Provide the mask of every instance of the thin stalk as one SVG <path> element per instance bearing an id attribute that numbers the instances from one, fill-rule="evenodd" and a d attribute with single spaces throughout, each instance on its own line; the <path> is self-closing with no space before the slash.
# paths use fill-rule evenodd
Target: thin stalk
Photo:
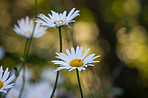
<path id="1" fill-rule="evenodd" d="M 23 83 L 21 87 L 21 90 L 19 94 L 19 98 L 21 98 L 21 96 L 23 92 L 25 85 L 25 67 L 26 59 L 28 55 L 30 46 L 29 47 L 30 43 L 29 45 L 30 41 L 28 40 L 31 40 L 27 38 L 26 41 L 25 45 L 23 58 L 23 62 L 18 72 L 17 71 L 15 82 L 17 78 L 18 77 L 21 70 L 23 67 Z"/>
<path id="2" fill-rule="evenodd" d="M 61 27 L 59 27 L 59 33 L 60 45 L 60 52 L 62 52 L 62 38 Z"/>
<path id="3" fill-rule="evenodd" d="M 25 85 L 25 66 L 23 66 L 23 82 L 19 96 L 19 98 L 21 98 L 21 96 L 23 92 Z"/>
<path id="4" fill-rule="evenodd" d="M 25 85 L 25 65 L 27 57 L 28 57 L 29 51 L 31 45 L 32 37 L 34 36 L 32 36 L 34 33 L 35 23 L 34 26 L 31 37 L 30 39 L 27 38 L 24 51 L 24 56 L 23 57 L 24 59 L 22 64 L 18 72 L 17 73 L 15 81 L 16 81 L 17 78 L 22 68 L 23 68 L 23 83 L 21 87 L 21 90 L 19 94 L 19 98 L 21 98 L 21 96 L 23 92 Z"/>
<path id="5" fill-rule="evenodd" d="M 35 0 L 35 11 L 36 9 L 35 14 L 35 19 L 37 19 L 38 12 L 37 1 L 38 0 Z"/>
<path id="6" fill-rule="evenodd" d="M 54 94 L 57 86 L 59 75 L 59 71 L 57 71 L 56 78 L 53 90 L 51 95 L 50 98 L 54 97 Z M 59 27 L 59 34 L 60 46 L 60 52 L 62 52 L 62 38 L 61 27 Z"/>
<path id="7" fill-rule="evenodd" d="M 76 70 L 77 76 L 79 87 L 81 95 L 81 98 L 83 98 L 83 92 L 81 86 L 79 75 L 79 72 L 77 68 Z"/>
<path id="8" fill-rule="evenodd" d="M 28 56 L 31 44 L 34 32 L 36 26 L 36 22 L 34 25 L 34 26 L 31 37 L 28 41 L 28 46 L 27 44 L 28 47 L 24 50 L 27 51 L 23 53 L 25 53 L 24 56 L 24 61 L 21 66 L 18 72 L 17 76 L 17 78 L 19 74 L 22 68 L 23 68 L 23 82 L 19 96 L 19 98 L 21 98 L 22 93 L 24 89 L 25 83 L 25 67 L 26 59 Z M 16 81 L 16 80 L 15 79 L 15 81 Z"/>
<path id="9" fill-rule="evenodd" d="M 25 67 L 26 59 L 28 56 L 31 44 L 33 36 L 35 29 L 36 25 L 36 21 L 33 28 L 32 34 L 28 41 L 27 46 L 27 48 L 25 48 L 24 52 L 25 50 L 24 55 L 24 61 L 21 66 L 19 70 L 19 73 L 17 74 L 17 78 L 19 74 L 22 68 L 23 68 L 23 82 L 19 96 L 19 98 L 21 98 L 21 96 L 23 92 L 25 85 Z M 36 1 L 37 0 L 35 0 L 35 1 Z"/>
<path id="10" fill-rule="evenodd" d="M 25 85 L 25 66 L 26 60 L 28 56 L 29 51 L 31 44 L 32 40 L 36 25 L 36 21 L 34 24 L 34 25 L 31 37 L 28 39 L 27 37 L 24 50 L 23 59 L 23 61 L 19 69 L 16 74 L 16 79 L 15 77 L 14 84 L 17 79 L 22 68 L 23 68 L 23 84 L 21 88 L 20 95 L 19 93 L 19 98 L 21 98 L 22 93 Z M 35 16 L 35 20 L 37 17 L 38 11 L 37 4 L 37 0 L 35 0 L 35 7 L 36 11 Z M 6 94 L 5 95 L 1 98 L 5 98 Z M 9 88 L 8 93 L 10 90 Z"/>
<path id="11" fill-rule="evenodd" d="M 36 23 L 35 21 L 34 25 L 31 37 L 30 37 L 28 42 L 28 46 L 25 53 L 25 58 L 24 56 L 25 61 L 22 65 L 21 68 L 23 67 L 23 82 L 19 96 L 19 98 L 21 98 L 21 96 L 23 92 L 25 85 L 25 66 L 26 58 L 28 57 L 29 51 L 33 37 L 36 25 Z M 37 4 L 37 0 L 35 0 L 35 7 L 36 11 L 35 16 L 35 20 L 37 17 L 38 11 Z M 20 70 L 21 70 L 21 69 L 20 69 Z"/>
<path id="12" fill-rule="evenodd" d="M 26 62 L 27 52 L 28 48 L 27 50 L 28 46 L 29 39 L 27 37 L 25 44 L 23 57 L 23 62 L 21 66 L 18 71 L 17 71 L 15 80 L 14 80 L 15 82 L 22 68 L 25 64 Z"/>
<path id="13" fill-rule="evenodd" d="M 0 91 L 0 98 L 2 97 L 2 93 Z"/>
<path id="14" fill-rule="evenodd" d="M 27 50 L 28 46 L 29 39 L 26 39 L 24 50 L 23 59 L 23 61 L 19 69 L 16 74 L 16 78 L 14 79 L 14 83 L 16 81 L 18 77 L 21 70 L 25 64 L 26 62 L 27 51 L 28 49 Z M 5 98 L 6 94 L 5 95 L 1 98 Z M 8 93 L 10 90 L 10 89 L 6 92 Z"/>

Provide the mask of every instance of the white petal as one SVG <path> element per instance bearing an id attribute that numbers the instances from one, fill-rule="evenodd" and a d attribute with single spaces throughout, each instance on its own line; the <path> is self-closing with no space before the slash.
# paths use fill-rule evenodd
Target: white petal
<path id="1" fill-rule="evenodd" d="M 54 64 L 59 64 L 65 66 L 69 66 L 69 64 L 67 64 L 67 63 L 63 61 L 54 60 L 50 62 L 54 62 Z"/>
<path id="2" fill-rule="evenodd" d="M 67 11 L 64 11 L 63 13 L 63 17 L 66 17 Z"/>
<path id="3" fill-rule="evenodd" d="M 83 47 L 81 47 L 77 54 L 77 56 L 80 60 L 82 55 L 83 49 Z"/>
<path id="4" fill-rule="evenodd" d="M 3 67 L 1 65 L 0 72 L 0 81 L 2 79 L 3 69 Z"/>
<path id="5" fill-rule="evenodd" d="M 4 89 L 8 89 L 13 87 L 14 83 L 4 86 Z"/>
<path id="6" fill-rule="evenodd" d="M 99 61 L 92 61 L 92 63 L 101 62 Z"/>
<path id="7" fill-rule="evenodd" d="M 48 17 L 43 14 L 39 14 L 38 17 L 39 17 L 45 21 L 46 23 L 47 21 L 47 23 L 51 21 Z"/>
<path id="8" fill-rule="evenodd" d="M 66 52 L 68 56 L 70 61 L 74 58 L 72 54 L 70 53 L 68 49 L 66 49 Z"/>
<path id="9" fill-rule="evenodd" d="M 87 64 L 84 64 L 86 65 L 82 65 L 85 67 L 87 67 Z"/>
<path id="10" fill-rule="evenodd" d="M 69 71 L 71 71 L 77 68 L 78 67 L 71 67 Z"/>
<path id="11" fill-rule="evenodd" d="M 6 85 L 13 81 L 15 77 L 14 73 L 5 83 L 4 81 L 4 85 Z"/>
<path id="12" fill-rule="evenodd" d="M 95 59 L 101 56 L 102 55 L 97 55 L 99 56 L 96 56 L 92 59 Z"/>
<path id="13" fill-rule="evenodd" d="M 79 54 L 79 46 L 77 46 L 76 51 L 76 57 L 80 58 L 77 56 L 79 56 L 78 52 Z"/>
<path id="14" fill-rule="evenodd" d="M 86 64 L 89 66 L 95 66 L 92 64 Z"/>
<path id="15" fill-rule="evenodd" d="M 96 54 L 92 54 L 88 56 L 83 60 L 84 64 L 88 63 L 88 62 L 93 60 L 93 56 Z"/>
<path id="16" fill-rule="evenodd" d="M 54 71 L 57 71 L 65 69 L 70 69 L 67 67 L 59 67 Z"/>
<path id="17" fill-rule="evenodd" d="M 73 47 L 72 46 L 71 51 L 72 56 L 75 56 L 75 51 Z"/>
<path id="18" fill-rule="evenodd" d="M 0 89 L 0 92 L 7 93 L 7 91 L 2 89 Z"/>
<path id="19" fill-rule="evenodd" d="M 58 54 L 60 53 L 56 53 L 59 57 L 59 59 L 61 59 L 67 62 L 70 62 L 70 60 L 68 56 L 63 53 Z"/>
<path id="20" fill-rule="evenodd" d="M 72 19 L 73 19 L 77 16 L 81 14 L 77 14 L 81 11 L 77 10 L 71 15 L 72 16 L 67 17 L 66 22 L 70 23 Z"/>
<path id="21" fill-rule="evenodd" d="M 83 60 L 86 56 L 88 53 L 90 49 L 89 47 L 83 55 L 82 54 L 81 60 Z"/>
<path id="22" fill-rule="evenodd" d="M 75 9 L 74 7 L 69 13 L 67 17 L 68 18 L 71 16 Z"/>
<path id="23" fill-rule="evenodd" d="M 79 71 L 84 70 L 86 69 L 83 67 L 79 67 L 77 68 Z"/>
<path id="24" fill-rule="evenodd" d="M 8 68 L 7 67 L 2 78 L 2 81 L 5 82 L 5 81 L 8 77 L 10 72 L 8 72 Z"/>
<path id="25" fill-rule="evenodd" d="M 67 52 L 68 56 L 71 56 L 71 54 L 67 48 L 66 50 L 66 54 Z"/>

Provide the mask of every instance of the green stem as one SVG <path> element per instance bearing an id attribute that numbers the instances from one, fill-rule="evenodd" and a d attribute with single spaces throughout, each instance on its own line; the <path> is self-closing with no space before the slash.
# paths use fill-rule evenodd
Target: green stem
<path id="1" fill-rule="evenodd" d="M 50 98 L 53 98 L 54 96 L 54 95 L 57 85 L 59 75 L 59 71 L 57 71 L 56 79 L 55 82 L 53 90 L 51 95 Z"/>
<path id="2" fill-rule="evenodd" d="M 80 81 L 79 74 L 79 72 L 77 68 L 76 70 L 77 76 L 79 87 L 81 95 L 81 98 L 83 98 L 83 94 Z"/>
<path id="3" fill-rule="evenodd" d="M 23 58 L 23 62 L 17 73 L 16 72 L 16 76 L 17 78 L 19 74 L 22 68 L 25 64 L 26 62 L 27 52 L 28 48 L 27 50 L 28 46 L 29 39 L 26 39 L 24 51 Z M 17 79 L 16 77 L 14 81 L 17 81 L 15 80 Z"/>
<path id="4" fill-rule="evenodd" d="M 51 95 L 50 98 L 53 98 L 54 96 L 55 91 L 57 86 L 59 75 L 59 71 L 57 71 L 56 78 L 53 90 Z M 59 34 L 60 46 L 60 52 L 62 52 L 62 38 L 61 27 L 59 27 Z"/>
<path id="5" fill-rule="evenodd" d="M 27 52 L 28 48 L 27 50 L 28 46 L 29 39 L 26 39 L 24 50 L 23 59 L 23 61 L 19 69 L 16 74 L 16 78 L 14 80 L 14 84 L 17 79 L 21 70 L 25 64 L 26 62 L 27 53 L 29 52 Z M 5 98 L 6 94 L 5 95 L 1 98 Z M 8 93 L 10 90 L 10 89 L 6 92 Z"/>
<path id="6" fill-rule="evenodd" d="M 59 33 L 60 45 L 60 52 L 62 52 L 62 38 L 61 27 L 59 27 Z"/>
<path id="7" fill-rule="evenodd" d="M 30 43 L 29 45 L 30 42 L 31 44 L 30 39 L 27 38 L 26 41 L 25 45 L 23 58 L 23 62 L 19 70 L 16 75 L 15 82 L 17 78 L 18 77 L 21 70 L 23 67 L 23 83 L 21 87 L 21 90 L 19 94 L 19 98 L 21 98 L 21 96 L 23 92 L 25 85 L 25 67 L 26 59 L 28 55 L 30 46 L 29 47 Z"/>
<path id="8" fill-rule="evenodd" d="M 21 96 L 23 92 L 25 85 L 25 66 L 23 66 L 23 82 L 19 96 L 19 98 L 21 98 Z"/>
<path id="9" fill-rule="evenodd" d="M 35 21 L 37 18 L 38 12 L 37 1 L 38 0 L 35 0 L 35 10 L 36 8 L 35 17 Z"/>
<path id="10" fill-rule="evenodd" d="M 25 44 L 24 54 L 23 58 L 24 56 L 24 60 L 16 76 L 18 77 L 19 74 L 22 68 L 23 68 L 23 82 L 20 93 L 19 94 L 19 98 L 21 98 L 21 96 L 23 92 L 25 85 L 25 65 L 27 57 L 28 57 L 29 51 L 31 44 L 33 36 L 35 30 L 36 24 L 36 22 L 35 22 L 32 33 L 31 38 L 27 39 L 26 43 L 28 44 L 26 46 Z M 37 0 L 35 0 L 35 1 L 36 1 Z M 16 77 L 16 79 L 17 79 L 17 78 Z M 16 81 L 16 80 L 15 79 L 15 81 Z"/>
<path id="11" fill-rule="evenodd" d="M 28 57 L 29 51 L 31 44 L 32 40 L 36 25 L 36 21 L 34 24 L 34 25 L 31 37 L 28 39 L 27 37 L 24 50 L 23 59 L 23 61 L 19 69 L 16 74 L 16 79 L 15 77 L 14 84 L 17 79 L 22 68 L 23 68 L 23 84 L 21 88 L 20 95 L 19 93 L 19 98 L 21 98 L 22 93 L 25 85 L 25 65 L 27 57 Z M 38 10 L 37 7 L 37 0 L 35 0 L 35 7 L 36 11 L 35 16 L 35 20 L 37 17 Z M 6 94 L 5 95 L 1 98 L 5 98 Z M 9 89 L 7 93 L 11 90 Z"/>
<path id="12" fill-rule="evenodd" d="M 23 63 L 21 67 L 19 73 L 21 70 L 23 66 L 23 82 L 19 96 L 19 98 L 21 98 L 21 96 L 23 92 L 25 85 L 25 66 L 26 58 L 28 57 L 29 51 L 33 37 L 36 25 L 36 23 L 35 21 L 33 29 L 32 34 L 28 42 L 28 47 L 24 50 L 27 50 L 23 53 L 25 54 L 24 57 L 25 62 Z M 36 11 L 35 18 L 37 18 L 38 9 L 37 8 L 37 0 L 35 0 L 35 7 Z"/>

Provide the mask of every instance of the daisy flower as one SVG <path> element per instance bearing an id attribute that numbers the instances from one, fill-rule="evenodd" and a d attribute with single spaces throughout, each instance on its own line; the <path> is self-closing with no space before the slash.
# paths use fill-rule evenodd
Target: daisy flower
<path id="1" fill-rule="evenodd" d="M 0 92 L 4 92 L 4 93 L 7 93 L 7 91 L 6 90 L 13 87 L 14 83 L 11 83 L 14 80 L 15 76 L 14 74 L 11 77 L 9 77 L 10 71 L 8 71 L 8 68 L 5 70 L 5 72 L 4 71 L 2 65 L 0 69 Z M 4 73 L 3 73 L 4 72 Z"/>
<path id="2" fill-rule="evenodd" d="M 34 26 L 34 23 L 32 19 L 30 21 L 28 16 L 27 15 L 25 19 L 23 19 L 23 18 L 17 21 L 18 25 L 19 26 L 15 25 L 14 24 L 14 29 L 13 30 L 18 34 L 23 36 L 27 38 L 30 38 L 31 37 Z M 33 36 L 35 38 L 41 37 L 42 35 L 46 33 L 46 31 L 47 27 L 40 27 L 40 23 L 37 23 L 35 29 Z"/>
<path id="3" fill-rule="evenodd" d="M 76 50 L 76 52 L 72 46 L 71 50 L 71 54 L 70 52 L 67 48 L 66 51 L 67 55 L 63 53 L 56 53 L 58 56 L 55 57 L 61 60 L 55 60 L 51 61 L 55 64 L 59 64 L 61 66 L 59 67 L 54 71 L 58 71 L 64 69 L 69 69 L 67 70 L 71 71 L 77 68 L 79 71 L 84 70 L 85 70 L 85 67 L 90 66 L 94 66 L 93 63 L 97 62 L 101 62 L 99 61 L 95 61 L 93 60 L 97 58 L 101 56 L 100 55 L 96 56 L 94 55 L 96 54 L 90 54 L 88 57 L 87 55 L 90 49 L 91 48 L 87 49 L 83 54 L 83 47 L 79 48 L 79 46 L 77 46 Z"/>
<path id="4" fill-rule="evenodd" d="M 50 27 L 57 27 L 55 28 L 60 27 L 66 25 L 70 26 L 68 24 L 72 22 L 75 22 L 75 20 L 73 20 L 76 16 L 80 15 L 79 12 L 81 11 L 77 10 L 75 12 L 75 8 L 73 8 L 66 17 L 67 11 L 65 11 L 62 13 L 58 13 L 51 10 L 52 14 L 53 15 L 49 14 L 48 13 L 48 17 L 43 14 L 39 14 L 38 17 L 42 19 L 38 19 L 34 22 L 38 22 L 45 26 Z"/>

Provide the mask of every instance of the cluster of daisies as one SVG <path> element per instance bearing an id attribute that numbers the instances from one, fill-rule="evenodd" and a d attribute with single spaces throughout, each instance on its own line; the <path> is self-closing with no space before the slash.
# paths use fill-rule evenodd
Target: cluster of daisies
<path id="1" fill-rule="evenodd" d="M 75 8 L 73 8 L 67 15 L 67 11 L 62 12 L 64 13 L 59 13 L 52 11 L 50 12 L 53 14 L 48 14 L 48 16 L 46 16 L 43 14 L 39 14 L 37 19 L 33 20 L 28 18 L 30 17 L 27 16 L 24 20 L 23 18 L 17 21 L 18 25 L 14 25 L 14 29 L 13 30 L 18 34 L 27 38 L 31 38 L 31 37 L 35 38 L 39 38 L 40 37 L 46 33 L 47 28 L 52 27 L 58 28 L 63 26 L 66 25 L 70 28 L 69 23 L 75 22 L 74 18 L 80 15 L 79 12 L 80 12 L 79 10 L 75 10 Z M 101 56 L 99 55 L 95 56 L 95 54 L 92 54 L 88 55 L 88 53 L 90 50 L 90 48 L 83 52 L 83 47 L 81 46 L 82 47 L 77 46 L 75 50 L 72 46 L 70 52 L 67 48 L 66 50 L 66 54 L 64 53 L 55 53 L 58 55 L 56 56 L 57 60 L 56 60 L 51 61 L 55 64 L 61 65 L 54 71 L 59 71 L 63 69 L 67 69 L 67 70 L 71 71 L 75 69 L 78 69 L 79 71 L 84 70 L 88 66 L 94 66 L 94 63 L 100 61 L 93 61 L 97 58 Z M 2 66 L 1 65 L 0 72 L 0 92 L 8 93 L 7 92 L 6 90 L 13 87 L 14 83 L 12 83 L 15 78 L 15 76 L 14 74 L 9 77 L 9 74 L 8 67 L 4 73 L 3 70 Z M 33 25 L 37 24 L 36 25 L 36 26 Z"/>

